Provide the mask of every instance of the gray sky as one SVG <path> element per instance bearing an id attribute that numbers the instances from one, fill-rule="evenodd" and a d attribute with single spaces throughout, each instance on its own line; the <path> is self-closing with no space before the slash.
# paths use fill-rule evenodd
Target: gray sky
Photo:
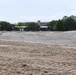
<path id="1" fill-rule="evenodd" d="M 60 19 L 64 16 L 66 15 L 68 16 L 72 15 L 76 15 L 76 0 L 0 0 L 0 21 L 4 21 L 2 20 L 7 21 L 13 23 L 20 22 L 18 21 L 24 22 L 31 21 L 35 21 L 39 20 L 44 21 L 49 21 L 53 20 Z"/>

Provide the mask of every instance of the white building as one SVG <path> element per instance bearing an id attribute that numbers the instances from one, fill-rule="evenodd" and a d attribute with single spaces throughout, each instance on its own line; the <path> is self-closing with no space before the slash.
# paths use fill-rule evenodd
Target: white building
<path id="1" fill-rule="evenodd" d="M 40 19 L 37 23 L 39 26 L 40 24 L 40 30 L 45 31 L 47 30 L 48 26 L 48 22 L 40 22 Z"/>
<path id="2" fill-rule="evenodd" d="M 14 27 L 19 29 L 19 31 L 24 31 L 24 29 L 28 26 L 16 26 Z"/>
<path id="3" fill-rule="evenodd" d="M 48 22 L 40 22 L 40 20 L 38 20 L 37 24 L 41 26 L 47 26 Z"/>

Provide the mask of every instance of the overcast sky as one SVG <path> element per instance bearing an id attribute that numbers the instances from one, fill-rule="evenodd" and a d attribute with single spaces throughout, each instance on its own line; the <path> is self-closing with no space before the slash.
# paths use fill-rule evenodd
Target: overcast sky
<path id="1" fill-rule="evenodd" d="M 76 0 L 0 0 L 0 21 L 4 21 L 2 20 L 7 21 L 12 23 L 16 23 L 20 21 L 22 22 L 33 21 L 41 20 L 42 21 L 49 21 L 53 20 L 60 19 L 64 16 L 66 15 L 68 16 L 72 15 L 76 15 Z"/>

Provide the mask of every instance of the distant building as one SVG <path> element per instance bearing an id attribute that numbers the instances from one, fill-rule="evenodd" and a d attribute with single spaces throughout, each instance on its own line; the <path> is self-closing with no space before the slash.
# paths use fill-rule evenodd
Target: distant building
<path id="1" fill-rule="evenodd" d="M 49 22 L 40 22 L 40 20 L 38 20 L 37 24 L 40 25 L 40 30 L 45 31 L 47 30 L 48 26 L 47 27 L 48 23 Z"/>
<path id="2" fill-rule="evenodd" d="M 37 24 L 41 26 L 47 26 L 48 22 L 40 22 L 40 20 L 38 20 Z"/>
<path id="3" fill-rule="evenodd" d="M 47 30 L 48 26 L 46 25 L 50 22 L 41 22 L 39 19 L 38 22 L 34 22 L 36 23 L 40 26 L 40 30 L 45 31 Z M 17 27 L 20 31 L 24 31 L 27 26 L 15 26 L 16 29 Z M 31 23 L 29 22 L 25 22 L 22 24 Z"/>
<path id="4" fill-rule="evenodd" d="M 24 29 L 28 26 L 16 26 L 14 27 L 19 29 L 19 31 L 24 31 Z"/>

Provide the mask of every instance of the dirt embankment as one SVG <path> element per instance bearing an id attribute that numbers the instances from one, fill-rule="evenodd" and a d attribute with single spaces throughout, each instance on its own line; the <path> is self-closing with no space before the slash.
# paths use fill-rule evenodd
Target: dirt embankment
<path id="1" fill-rule="evenodd" d="M 1 41 L 0 39 L 0 75 L 76 75 L 76 47 L 66 46 L 52 45 L 36 43 L 29 43 L 19 42 Z"/>

